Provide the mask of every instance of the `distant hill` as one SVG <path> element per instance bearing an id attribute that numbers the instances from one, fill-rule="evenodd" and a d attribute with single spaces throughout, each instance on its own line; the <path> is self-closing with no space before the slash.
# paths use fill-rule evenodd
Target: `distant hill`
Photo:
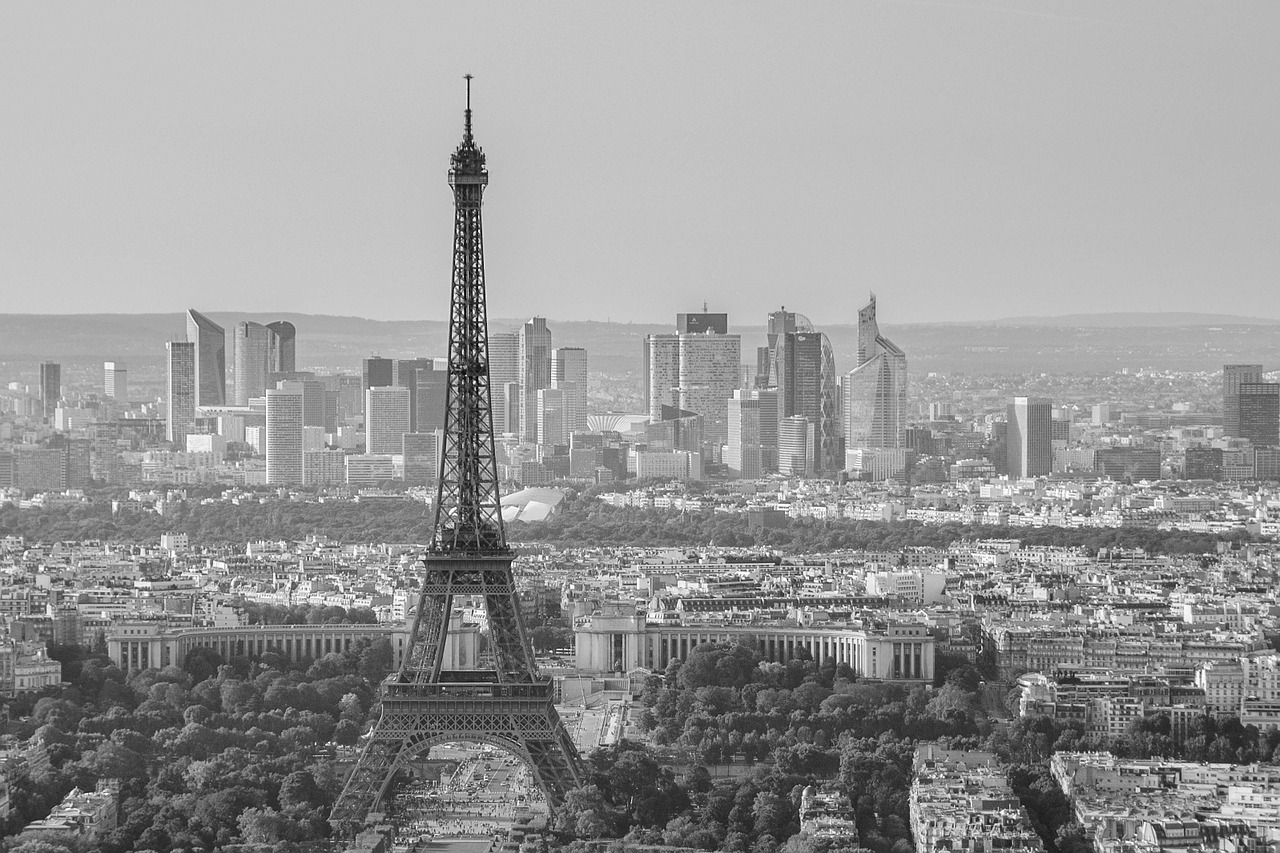
<path id="1" fill-rule="evenodd" d="M 1280 319 L 1252 317 L 1237 315 L 1186 312 L 1121 312 L 1117 313 L 1088 313 L 1048 316 L 1025 316 L 1004 318 L 972 325 L 991 325 L 1086 328 L 1170 328 L 1175 327 L 1244 325 L 1279 326 Z"/>
<path id="2" fill-rule="evenodd" d="M 931 371 L 946 373 L 1007 374 L 1038 372 L 1091 373 L 1143 368 L 1204 371 L 1220 370 L 1223 363 L 1261 363 L 1273 370 L 1280 362 L 1280 320 L 1202 313 L 1116 313 L 1012 318 L 981 323 L 881 324 L 883 333 L 906 351 L 911 375 L 919 378 Z M 103 360 L 119 360 L 128 364 L 130 383 L 149 399 L 160 393 L 165 373 L 165 341 L 185 339 L 184 314 L 0 315 L 0 380 L 34 382 L 41 360 L 60 361 L 67 385 L 93 386 L 101 382 Z M 359 372 L 361 359 L 374 354 L 392 358 L 447 355 L 447 326 L 443 320 L 381 321 L 327 314 L 207 312 L 212 319 L 228 330 L 227 360 L 233 362 L 232 330 L 237 322 L 287 320 L 297 327 L 297 361 L 299 368 Z M 674 324 L 550 320 L 554 345 L 586 348 L 592 374 L 640 383 L 642 343 L 647 334 L 674 332 Z M 850 370 L 856 362 L 857 328 L 849 324 L 818 324 L 832 341 L 838 372 Z M 764 325 L 732 325 L 731 331 L 741 335 L 742 363 L 755 364 L 755 348 L 765 343 Z M 518 328 L 521 319 L 490 318 L 492 332 Z"/>

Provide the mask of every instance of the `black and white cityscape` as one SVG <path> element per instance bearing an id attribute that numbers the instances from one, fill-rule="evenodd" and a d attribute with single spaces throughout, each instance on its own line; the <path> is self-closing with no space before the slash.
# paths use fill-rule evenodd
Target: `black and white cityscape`
<path id="1" fill-rule="evenodd" d="M 12 150 L 0 178 L 0 411 L 0 845 L 6 853 L 694 853 L 1280 853 L 1280 166 L 1276 161 L 1280 7 L 884 0 L 847 6 L 547 7 L 10 7 L 0 12 L 0 122 Z M 447 25 L 486 43 L 414 58 Z M 774 73 L 822 93 L 740 88 Z M 902 74 L 859 77 L 869 52 Z M 1096 159 L 1084 138 L 1112 140 L 1115 157 Z M 857 108 L 827 116 L 834 94 Z M 172 131 L 141 140 L 166 115 Z"/>

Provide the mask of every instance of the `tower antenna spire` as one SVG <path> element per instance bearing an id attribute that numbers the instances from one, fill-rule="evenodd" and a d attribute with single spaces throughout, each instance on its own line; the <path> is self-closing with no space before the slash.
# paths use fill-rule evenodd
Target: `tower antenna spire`
<path id="1" fill-rule="evenodd" d="M 473 75 L 469 73 L 464 75 L 466 82 L 466 106 L 465 115 L 464 142 L 472 142 L 472 131 L 471 90 L 471 82 Z"/>

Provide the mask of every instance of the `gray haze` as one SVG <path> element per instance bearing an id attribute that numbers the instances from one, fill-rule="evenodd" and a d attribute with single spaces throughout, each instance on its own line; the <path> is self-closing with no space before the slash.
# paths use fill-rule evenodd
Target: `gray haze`
<path id="1" fill-rule="evenodd" d="M 869 289 L 878 293 L 882 322 L 899 323 L 1101 311 L 1203 311 L 1280 318 L 1280 119 L 1280 5 L 1272 2 L 884 2 L 627 4 L 5 3 L 0 14 L 0 312 L 299 311 L 434 320 L 446 314 L 452 210 L 444 171 L 461 131 L 464 72 L 475 73 L 475 132 L 490 158 L 486 235 L 492 316 L 663 322 L 706 301 L 738 323 L 758 323 L 779 303 L 827 323 L 850 323 Z"/>

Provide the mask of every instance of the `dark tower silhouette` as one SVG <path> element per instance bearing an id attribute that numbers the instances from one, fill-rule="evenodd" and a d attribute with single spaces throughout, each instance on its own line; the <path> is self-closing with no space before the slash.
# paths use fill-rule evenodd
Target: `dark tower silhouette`
<path id="1" fill-rule="evenodd" d="M 379 719 L 330 816 L 336 834 L 351 837 L 381 804 L 397 772 L 409 761 L 438 744 L 461 740 L 495 745 L 523 758 L 553 809 L 561 804 L 567 791 L 582 782 L 580 759 L 554 708 L 550 679 L 539 675 L 523 625 L 501 513 L 491 414 L 481 213 L 482 194 L 488 179 L 483 151 L 474 143 L 471 125 L 469 74 L 464 139 L 452 156 L 449 180 L 455 199 L 455 231 L 444 442 L 435 509 L 433 538 L 424 561 L 424 580 L 408 647 L 401 668 L 384 682 Z M 491 629 L 493 656 L 488 669 L 450 670 L 442 668 L 454 596 L 483 596 Z"/>

